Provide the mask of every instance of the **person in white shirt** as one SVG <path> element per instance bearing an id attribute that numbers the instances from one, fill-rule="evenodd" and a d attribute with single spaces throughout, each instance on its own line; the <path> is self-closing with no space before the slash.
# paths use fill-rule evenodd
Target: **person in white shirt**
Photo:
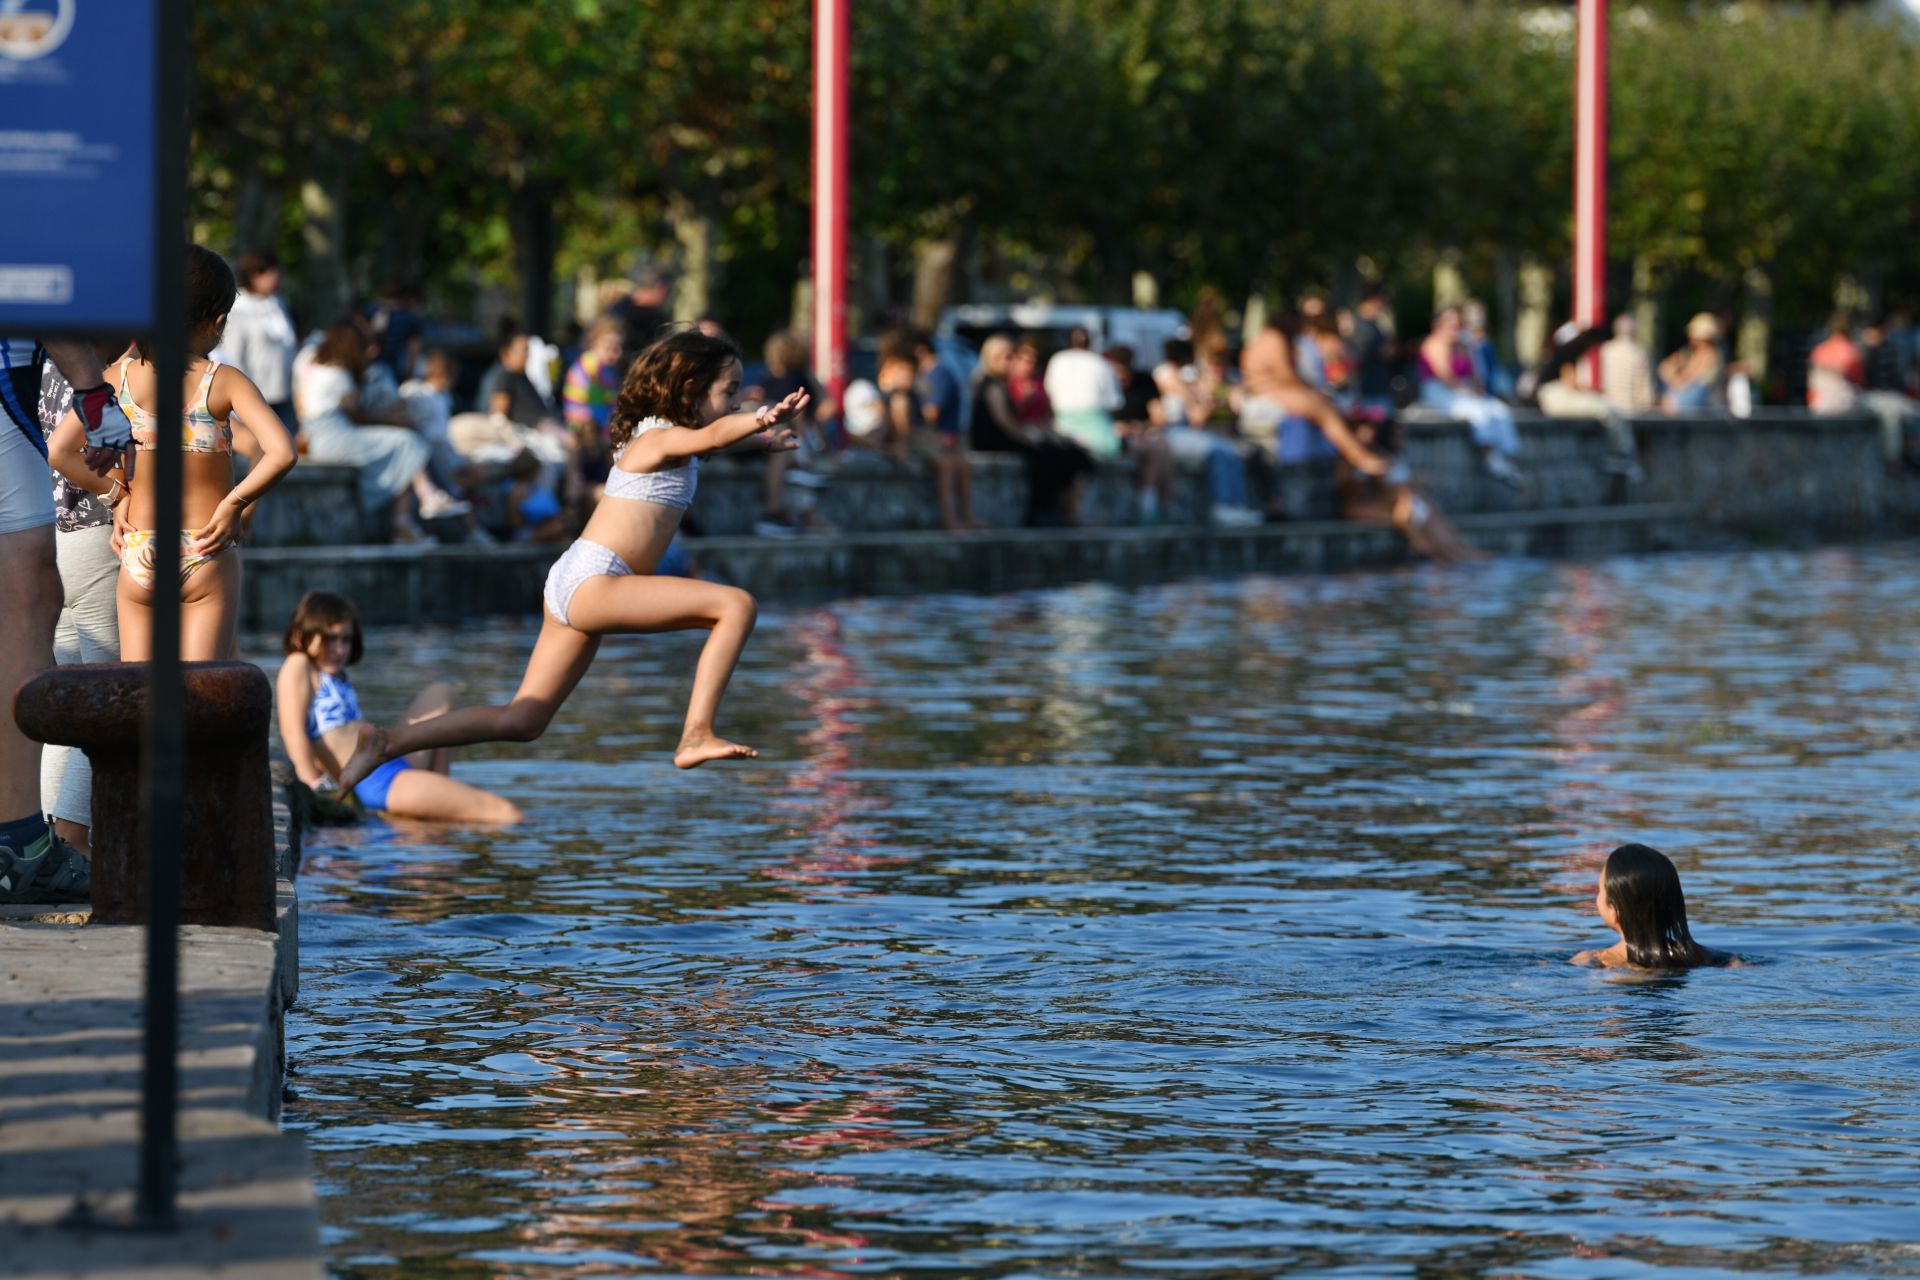
<path id="1" fill-rule="evenodd" d="M 293 363 L 300 344 L 294 326 L 279 292 L 283 278 L 279 261 L 271 251 L 253 250 L 243 255 L 235 266 L 240 288 L 216 355 L 249 376 L 282 423 L 292 427 L 297 420 L 293 405 Z"/>
<path id="2" fill-rule="evenodd" d="M 1067 348 L 1055 353 L 1049 360 L 1042 383 L 1054 413 L 1055 429 L 1083 446 L 1097 458 L 1117 458 L 1123 450 L 1113 414 L 1125 404 L 1123 392 L 1109 363 L 1091 350 L 1091 334 L 1083 327 L 1075 327 L 1069 334 Z"/>

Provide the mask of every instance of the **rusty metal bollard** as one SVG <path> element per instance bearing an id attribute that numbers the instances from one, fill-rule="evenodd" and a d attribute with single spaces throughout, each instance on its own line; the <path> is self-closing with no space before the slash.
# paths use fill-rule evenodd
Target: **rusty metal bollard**
<path id="1" fill-rule="evenodd" d="M 181 923 L 248 927 L 270 931 L 276 929 L 273 818 L 267 735 L 272 706 L 272 686 L 260 668 L 241 662 L 184 663 L 187 760 L 184 767 Z M 146 922 L 146 844 L 139 758 L 148 701 L 148 673 L 145 664 L 64 665 L 40 673 L 21 687 L 14 707 L 17 724 L 30 738 L 84 749 L 92 762 L 92 923 L 138 924 Z"/>

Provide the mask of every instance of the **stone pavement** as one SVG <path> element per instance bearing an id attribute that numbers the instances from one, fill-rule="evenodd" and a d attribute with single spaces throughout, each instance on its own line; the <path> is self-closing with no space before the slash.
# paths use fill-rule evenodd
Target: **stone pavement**
<path id="1" fill-rule="evenodd" d="M 0 1277 L 83 1277 L 87 1280 L 183 1280 L 222 1276 L 255 1280 L 317 1280 L 321 1275 L 316 1198 L 303 1142 L 277 1129 L 283 1073 L 283 1013 L 297 994 L 297 906 L 291 881 L 280 880 L 277 932 L 189 925 L 181 930 L 180 1228 L 164 1235 L 126 1231 L 137 1180 L 145 930 L 138 926 L 77 926 L 86 908 L 9 909 L 0 913 Z M 277 804 L 282 874 L 293 869 L 286 808 Z"/>

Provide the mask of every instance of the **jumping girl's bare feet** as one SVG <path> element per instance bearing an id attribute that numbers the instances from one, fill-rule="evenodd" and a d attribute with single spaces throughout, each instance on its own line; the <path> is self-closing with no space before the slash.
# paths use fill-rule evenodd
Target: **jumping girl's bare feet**
<path id="1" fill-rule="evenodd" d="M 377 768 L 382 761 L 388 747 L 388 736 L 385 730 L 369 722 L 363 722 L 359 730 L 356 747 L 342 769 L 339 780 L 339 791 L 349 792 Z"/>
<path id="2" fill-rule="evenodd" d="M 704 763 L 720 759 L 757 758 L 759 753 L 753 748 L 721 739 L 709 731 L 697 733 L 688 730 L 674 756 L 674 764 L 680 769 L 692 769 Z"/>

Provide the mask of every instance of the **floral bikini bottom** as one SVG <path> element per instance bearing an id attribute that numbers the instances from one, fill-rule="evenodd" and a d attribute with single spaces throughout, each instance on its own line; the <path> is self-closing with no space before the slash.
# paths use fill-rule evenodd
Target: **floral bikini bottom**
<path id="1" fill-rule="evenodd" d="M 134 529 L 124 533 L 121 566 L 129 577 L 142 588 L 151 591 L 154 585 L 155 531 Z M 217 559 L 219 554 L 209 555 L 194 554 L 189 549 L 199 530 L 182 530 L 179 564 L 180 582 L 183 587 L 199 569 Z"/>

